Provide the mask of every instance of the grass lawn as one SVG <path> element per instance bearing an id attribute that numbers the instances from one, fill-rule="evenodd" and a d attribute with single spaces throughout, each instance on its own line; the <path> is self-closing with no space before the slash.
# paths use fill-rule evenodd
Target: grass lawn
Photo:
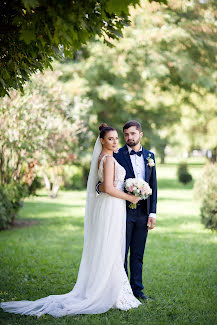
<path id="1" fill-rule="evenodd" d="M 149 233 L 144 259 L 143 274 L 144 292 L 155 298 L 155 301 L 144 302 L 138 309 L 132 309 L 128 312 L 117 310 L 110 310 L 106 313 L 99 315 L 90 315 L 68 316 L 56 319 L 49 315 L 45 315 L 39 318 L 5 313 L 0 309 L 0 324 L 28 324 L 146 324 L 217 324 L 216 275 L 216 234 L 204 228 L 200 221 L 198 203 L 193 200 L 193 183 L 186 186 L 179 184 L 176 179 L 176 164 L 168 164 L 164 166 L 158 166 L 159 199 L 158 208 L 157 228 Z M 47 198 L 45 192 L 41 191 L 40 196 L 26 200 L 24 206 L 20 211 L 19 218 L 24 218 L 38 220 L 38 224 L 28 227 L 11 229 L 0 233 L 0 262 L 1 266 L 0 281 L 0 301 L 19 300 L 34 300 L 52 294 L 61 294 L 71 291 L 75 283 L 82 251 L 83 239 L 83 220 L 85 200 L 85 192 L 60 192 L 57 200 Z M 203 166 L 192 164 L 190 170 L 194 178 L 198 177 Z"/>

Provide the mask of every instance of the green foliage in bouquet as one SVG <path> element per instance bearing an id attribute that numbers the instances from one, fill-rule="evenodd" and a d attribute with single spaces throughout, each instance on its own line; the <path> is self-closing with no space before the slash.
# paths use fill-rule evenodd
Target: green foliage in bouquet
<path id="1" fill-rule="evenodd" d="M 217 230 L 217 169 L 216 165 L 212 164 L 211 164 L 204 166 L 204 171 L 200 178 L 196 181 L 194 188 L 194 192 L 195 192 L 197 199 L 198 197 L 201 201 L 201 220 L 205 227 L 213 230 Z"/>
<path id="2" fill-rule="evenodd" d="M 13 221 L 19 209 L 22 205 L 20 200 L 28 195 L 28 191 L 26 185 L 22 185 L 14 182 L 9 184 L 4 184 L 4 186 L 0 184 L 0 230 L 1 230 L 9 228 Z"/>
<path id="3" fill-rule="evenodd" d="M 181 183 L 186 184 L 192 181 L 192 177 L 190 173 L 188 171 L 187 164 L 185 163 L 180 163 L 178 166 L 177 173 L 178 179 Z"/>

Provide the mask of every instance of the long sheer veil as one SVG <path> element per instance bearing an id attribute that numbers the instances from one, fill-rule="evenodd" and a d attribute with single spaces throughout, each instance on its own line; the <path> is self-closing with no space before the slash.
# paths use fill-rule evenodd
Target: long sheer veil
<path id="1" fill-rule="evenodd" d="M 89 239 L 91 232 L 91 217 L 93 214 L 97 192 L 96 191 L 96 185 L 99 179 L 98 176 L 98 159 L 100 154 L 102 150 L 102 145 L 98 136 L 97 140 L 96 140 L 93 152 L 90 170 L 88 178 L 87 187 L 86 206 L 85 210 L 84 225 L 84 249 L 87 244 L 88 246 Z"/>
<path id="2" fill-rule="evenodd" d="M 86 207 L 84 221 L 84 243 L 82 256 L 77 279 L 74 288 L 66 294 L 52 295 L 33 301 L 24 300 L 18 301 L 12 301 L 0 303 L 0 307 L 5 311 L 13 313 L 41 316 L 43 314 L 49 314 L 55 317 L 59 317 L 67 315 L 84 314 L 96 314 L 105 312 L 113 307 L 125 310 L 138 306 L 140 303 L 133 295 L 127 276 L 124 270 L 125 241 L 126 231 L 126 202 L 109 196 L 105 197 L 102 193 L 97 199 L 95 187 L 98 179 L 98 159 L 103 147 L 98 136 L 94 147 L 87 186 Z"/>

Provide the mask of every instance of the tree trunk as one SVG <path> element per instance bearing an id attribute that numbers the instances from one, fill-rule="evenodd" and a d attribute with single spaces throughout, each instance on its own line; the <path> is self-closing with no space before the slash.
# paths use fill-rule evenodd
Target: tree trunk
<path id="1" fill-rule="evenodd" d="M 3 145 L 2 147 L 0 159 L 0 166 L 1 180 L 1 184 L 4 184 L 4 156 Z"/>
<path id="2" fill-rule="evenodd" d="M 46 190 L 50 193 L 51 188 L 51 184 L 47 175 L 44 170 L 43 173 L 43 174 L 45 185 Z"/>
<path id="3" fill-rule="evenodd" d="M 87 166 L 82 166 L 82 178 L 84 186 L 86 187 L 89 173 L 89 168 L 85 167 Z"/>
<path id="4" fill-rule="evenodd" d="M 216 163 L 217 159 L 217 148 L 213 148 L 215 149 L 212 149 L 212 154 L 211 161 L 212 163 Z"/>
<path id="5" fill-rule="evenodd" d="M 161 162 L 159 163 L 164 164 L 165 162 L 165 155 L 161 155 L 160 160 L 161 158 Z"/>
<path id="6" fill-rule="evenodd" d="M 52 198 L 56 198 L 57 196 L 57 194 L 61 185 L 62 181 L 62 177 L 57 175 L 56 174 L 56 178 L 55 176 L 54 182 L 52 186 L 51 196 Z"/>

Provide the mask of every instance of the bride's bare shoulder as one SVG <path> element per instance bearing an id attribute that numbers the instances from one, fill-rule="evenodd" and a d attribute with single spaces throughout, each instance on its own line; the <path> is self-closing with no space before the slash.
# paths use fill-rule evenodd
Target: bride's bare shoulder
<path id="1" fill-rule="evenodd" d="M 103 165 L 111 164 L 115 161 L 114 160 L 113 156 L 107 154 L 105 155 L 104 155 L 102 159 L 103 159 Z"/>
<path id="2" fill-rule="evenodd" d="M 102 160 L 103 160 L 103 164 L 104 166 L 109 164 L 107 163 L 109 162 L 113 163 L 111 162 L 115 160 L 114 159 L 113 156 L 106 154 L 102 155 L 101 157 L 101 155 L 99 156 L 98 163 L 98 169 Z"/>

